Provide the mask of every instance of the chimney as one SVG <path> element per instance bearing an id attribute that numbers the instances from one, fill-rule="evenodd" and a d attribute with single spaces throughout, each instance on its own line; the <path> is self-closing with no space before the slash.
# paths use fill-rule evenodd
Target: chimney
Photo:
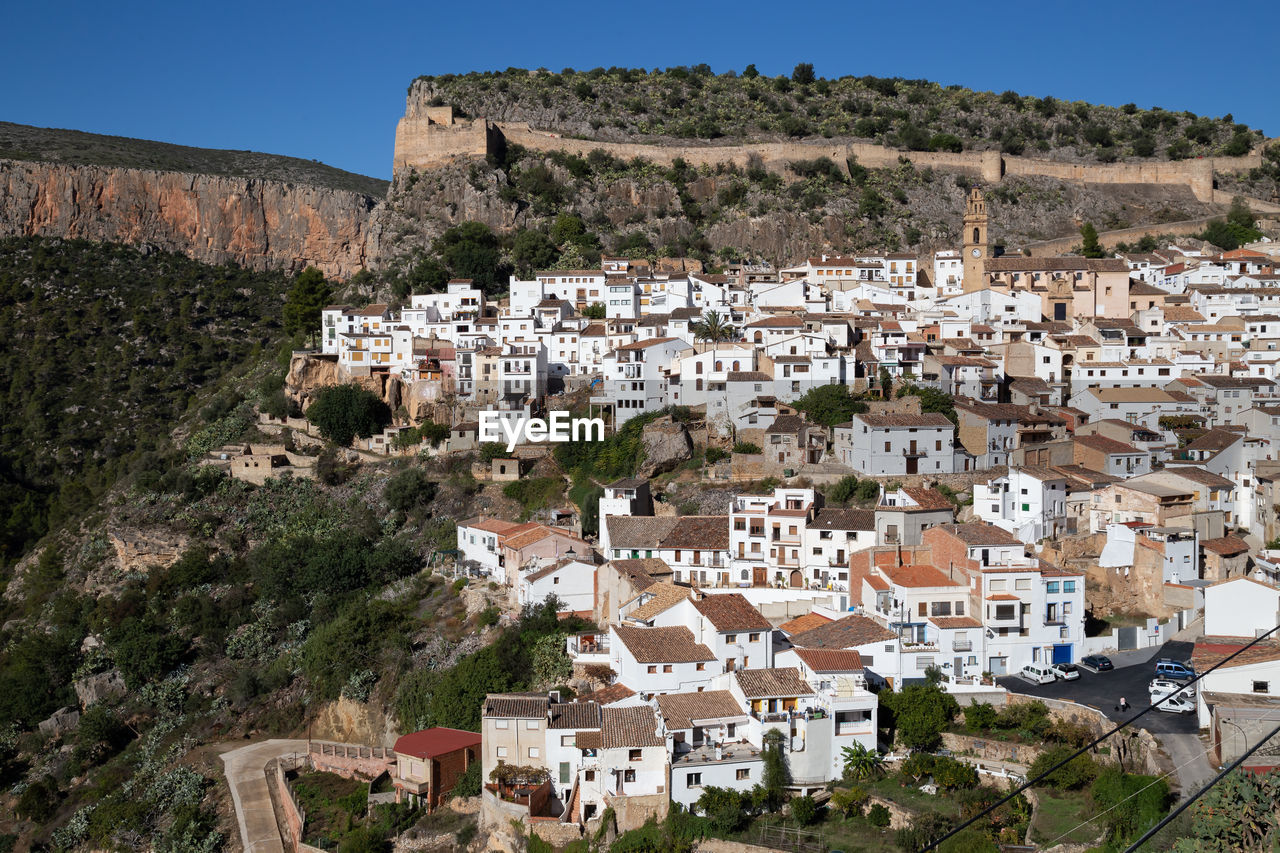
<path id="1" fill-rule="evenodd" d="M 722 760 L 723 758 L 723 748 L 721 744 L 717 742 L 715 749 L 715 756 L 717 761 Z"/>

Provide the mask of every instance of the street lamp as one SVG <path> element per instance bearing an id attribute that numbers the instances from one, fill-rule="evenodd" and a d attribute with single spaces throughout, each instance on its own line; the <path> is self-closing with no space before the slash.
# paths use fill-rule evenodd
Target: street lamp
<path id="1" fill-rule="evenodd" d="M 1219 721 L 1220 725 L 1224 723 L 1232 726 L 1239 731 L 1244 741 L 1244 751 L 1247 751 L 1249 747 L 1248 742 L 1247 734 L 1243 728 L 1233 721 L 1224 719 Z"/>

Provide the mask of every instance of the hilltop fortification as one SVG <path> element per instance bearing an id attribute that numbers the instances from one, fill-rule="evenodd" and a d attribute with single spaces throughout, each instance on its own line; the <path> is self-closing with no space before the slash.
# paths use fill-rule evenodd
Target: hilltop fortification
<path id="1" fill-rule="evenodd" d="M 1244 172 L 1262 165 L 1259 149 L 1238 157 L 1206 157 L 1193 160 L 1114 163 L 1077 163 L 1005 154 L 998 151 L 912 151 L 851 140 L 828 140 L 718 144 L 627 143 L 567 137 L 552 130 L 535 128 L 523 121 L 493 121 L 483 117 L 460 119 L 450 106 L 427 106 L 411 92 L 406 113 L 397 126 L 394 169 L 431 169 L 465 157 L 482 157 L 497 151 L 502 144 L 516 144 L 535 151 L 564 151 L 581 156 L 598 149 L 625 161 L 639 157 L 667 167 L 678 158 L 693 166 L 732 164 L 742 168 L 757 160 L 768 169 L 782 171 L 789 162 L 826 157 L 846 169 L 850 159 L 867 168 L 891 168 L 906 159 L 916 166 L 971 174 L 993 184 L 1009 176 L 1042 176 L 1075 183 L 1187 185 L 1199 201 L 1220 202 L 1215 196 L 1214 173 Z"/>

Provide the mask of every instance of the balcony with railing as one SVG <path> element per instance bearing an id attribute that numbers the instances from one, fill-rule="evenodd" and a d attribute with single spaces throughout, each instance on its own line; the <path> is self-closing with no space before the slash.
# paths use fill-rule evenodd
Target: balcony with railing
<path id="1" fill-rule="evenodd" d="M 575 663 L 590 664 L 608 664 L 610 646 L 608 633 L 594 633 L 569 636 L 566 640 L 566 651 Z"/>

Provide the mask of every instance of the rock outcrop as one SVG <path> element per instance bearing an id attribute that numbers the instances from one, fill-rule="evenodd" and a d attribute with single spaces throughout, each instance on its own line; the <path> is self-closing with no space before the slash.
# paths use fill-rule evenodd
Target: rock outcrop
<path id="1" fill-rule="evenodd" d="M 0 236 L 44 236 L 116 242 L 180 252 L 207 263 L 233 262 L 249 268 L 298 271 L 312 264 L 333 278 L 347 278 L 365 266 L 369 217 L 380 199 L 358 192 L 248 178 L 137 169 L 8 160 L 0 160 Z"/>
<path id="2" fill-rule="evenodd" d="M 643 461 L 638 472 L 638 477 L 647 478 L 673 470 L 691 458 L 693 451 L 693 444 L 687 428 L 684 424 L 665 418 L 649 423 L 643 428 L 641 440 Z"/>

